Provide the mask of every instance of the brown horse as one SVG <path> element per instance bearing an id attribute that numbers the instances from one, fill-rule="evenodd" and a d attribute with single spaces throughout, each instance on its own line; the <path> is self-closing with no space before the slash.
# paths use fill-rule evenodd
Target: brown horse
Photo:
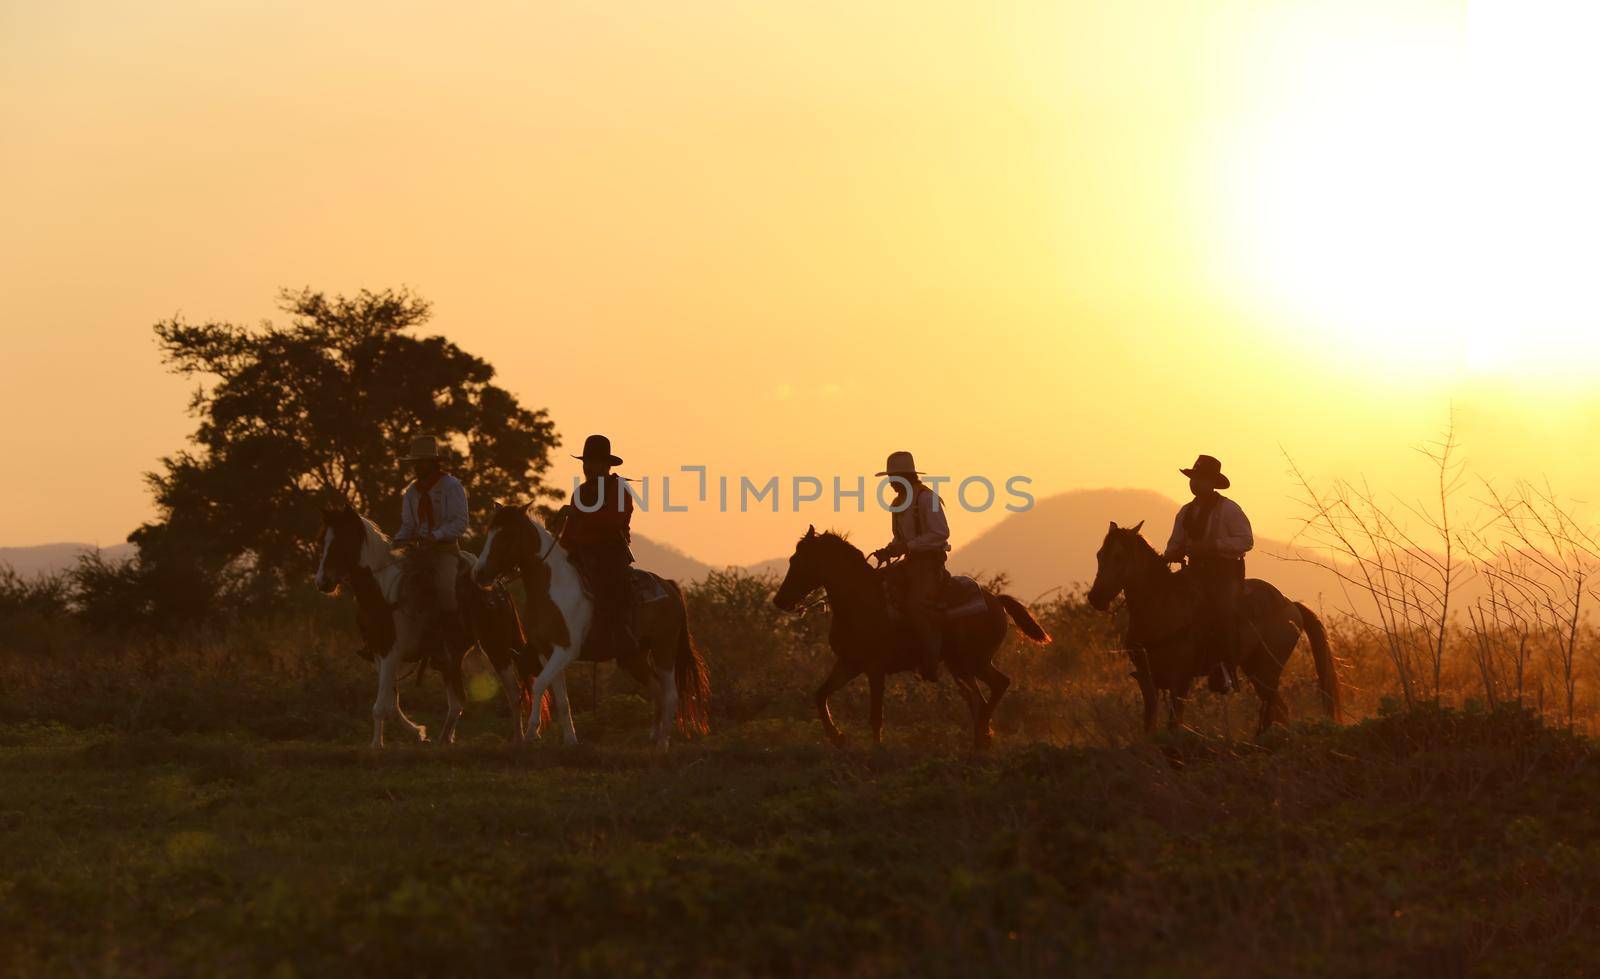
<path id="1" fill-rule="evenodd" d="M 508 575 L 521 575 L 526 596 L 528 628 L 534 643 L 547 644 L 552 650 L 532 689 L 535 698 L 559 679 L 574 660 L 604 661 L 618 658 L 609 644 L 586 644 L 593 620 L 594 604 L 578 572 L 559 543 L 520 506 L 500 504 L 492 516 L 482 556 L 473 571 L 473 581 L 482 586 Z M 658 709 L 652 737 L 658 748 L 665 751 L 674 723 L 685 736 L 708 731 L 709 679 L 705 663 L 690 634 L 683 594 L 675 582 L 650 575 L 647 583 L 660 589 L 660 597 L 637 606 L 638 653 L 616 662 L 650 691 Z M 568 731 L 568 744 L 576 741 L 575 733 Z"/>
<path id="2" fill-rule="evenodd" d="M 1121 529 L 1113 522 L 1097 555 L 1097 574 L 1087 597 L 1092 607 L 1105 612 L 1119 593 L 1126 595 L 1129 622 L 1127 646 L 1144 702 L 1144 727 L 1147 732 L 1155 731 L 1160 693 L 1166 691 L 1170 701 L 1169 728 L 1180 728 L 1191 683 L 1209 672 L 1197 649 L 1196 634 L 1200 592 L 1186 572 L 1170 570 L 1164 558 L 1139 534 L 1143 524 Z M 1257 735 L 1274 723 L 1287 724 L 1287 707 L 1279 691 L 1280 676 L 1302 633 L 1309 640 L 1325 708 L 1335 722 L 1342 722 L 1341 694 L 1334 661 L 1322 623 L 1308 607 L 1288 599 L 1272 585 L 1259 579 L 1246 579 L 1241 603 L 1240 662 L 1230 664 L 1249 678 L 1261 701 Z"/>
<path id="3" fill-rule="evenodd" d="M 376 664 L 379 672 L 379 694 L 374 710 L 375 724 L 374 747 L 381 746 L 382 719 L 389 715 L 411 730 L 417 741 L 427 741 L 426 726 L 412 724 L 399 707 L 397 673 L 400 666 L 395 649 L 396 623 L 401 558 L 394 553 L 388 540 L 372 522 L 347 505 L 323 510 L 322 548 L 315 584 L 322 593 L 352 592 L 357 603 L 358 624 L 364 644 L 359 654 Z M 462 667 L 466 656 L 474 647 L 481 648 L 499 677 L 513 724 L 514 740 L 525 739 L 533 699 L 531 689 L 539 658 L 535 652 L 525 652 L 526 642 L 516 607 L 503 587 L 481 592 L 461 578 L 457 594 L 472 641 L 448 644 L 441 639 L 417 662 L 419 679 L 423 668 L 432 664 L 444 680 L 448 707 L 438 740 L 446 745 L 454 742 L 458 722 L 466 702 Z M 551 696 L 540 698 L 539 729 L 549 721 Z M 568 715 L 563 690 L 555 692 L 563 714 Z"/>
<path id="4" fill-rule="evenodd" d="M 862 552 L 840 535 L 830 532 L 818 534 L 812 526 L 797 545 L 786 575 L 773 600 L 783 611 L 797 611 L 812 592 L 823 588 L 832 611 L 829 641 L 837 660 L 814 697 L 826 734 L 837 745 L 844 739 L 828 708 L 828 697 L 864 672 L 868 675 L 871 696 L 870 719 L 874 743 L 882 742 L 884 676 L 920 668 L 920 655 L 910 631 L 892 618 L 881 569 L 873 569 Z M 983 592 L 983 612 L 949 620 L 944 624 L 942 658 L 971 712 L 975 748 L 982 748 L 992 740 L 991 720 L 997 703 L 1010 684 L 1010 679 L 995 668 L 991 660 L 1005 636 L 1008 614 L 1022 634 L 1036 644 L 1050 643 L 1050 637 L 1022 603 L 1007 595 Z M 976 681 L 980 680 L 990 688 L 985 699 Z"/>

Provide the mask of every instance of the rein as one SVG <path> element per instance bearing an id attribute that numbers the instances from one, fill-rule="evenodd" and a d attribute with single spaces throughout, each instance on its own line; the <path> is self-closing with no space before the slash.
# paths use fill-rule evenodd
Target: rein
<path id="1" fill-rule="evenodd" d="M 803 618 L 809 613 L 818 609 L 825 609 L 828 605 L 828 599 L 826 593 L 812 602 L 804 603 L 797 608 L 793 614 L 798 618 Z"/>
<path id="2" fill-rule="evenodd" d="M 516 564 L 516 569 L 513 573 L 497 575 L 492 581 L 491 586 L 505 587 L 519 579 L 525 573 L 521 561 Z M 551 534 L 550 544 L 538 558 L 538 563 L 545 564 L 547 560 L 559 543 L 558 539 L 555 534 Z"/>

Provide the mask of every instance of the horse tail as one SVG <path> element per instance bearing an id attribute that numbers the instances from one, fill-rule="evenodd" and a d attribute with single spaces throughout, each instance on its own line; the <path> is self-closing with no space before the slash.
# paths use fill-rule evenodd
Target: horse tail
<path id="1" fill-rule="evenodd" d="M 663 579 L 663 582 L 672 593 L 680 611 L 680 625 L 674 660 L 675 682 L 679 692 L 676 720 L 679 729 L 685 736 L 702 735 L 709 732 L 709 714 L 710 685 L 707 665 L 690 632 L 686 602 L 677 582 Z"/>
<path id="2" fill-rule="evenodd" d="M 1310 643 L 1324 706 L 1334 723 L 1343 723 L 1341 691 L 1334 660 L 1324 625 L 1311 609 L 1296 601 L 1295 606 L 1301 616 L 1305 633 Z"/>
<path id="3" fill-rule="evenodd" d="M 997 601 L 1012 620 L 1022 634 L 1035 644 L 1047 644 L 1052 641 L 1051 637 L 1024 604 L 1007 594 L 996 595 Z"/>

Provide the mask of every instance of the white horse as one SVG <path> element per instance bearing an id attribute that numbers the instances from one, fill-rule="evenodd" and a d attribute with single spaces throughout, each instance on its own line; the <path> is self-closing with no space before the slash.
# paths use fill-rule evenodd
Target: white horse
<path id="1" fill-rule="evenodd" d="M 550 532 L 527 514 L 526 507 L 502 505 L 496 507 L 482 555 L 472 570 L 474 584 L 483 587 L 506 575 L 521 574 L 528 603 L 525 611 L 529 632 L 547 640 L 553 649 L 533 685 L 532 696 L 538 699 L 546 688 L 561 684 L 564 671 L 583 654 L 594 623 L 594 605 L 573 562 Z M 675 724 L 684 735 L 707 732 L 708 670 L 690 635 L 682 592 L 674 582 L 651 575 L 660 586 L 659 599 L 638 606 L 638 654 L 618 659 L 618 664 L 648 689 L 657 708 L 651 738 L 658 749 L 665 751 Z M 602 660 L 615 657 L 613 650 L 588 651 L 587 659 Z"/>
<path id="2" fill-rule="evenodd" d="M 409 655 L 413 659 L 420 651 L 401 648 L 400 581 L 404 556 L 372 521 L 349 506 L 324 510 L 322 551 L 315 579 L 318 590 L 328 594 L 346 585 L 355 592 L 367 641 L 383 647 L 374 651 L 378 676 L 377 695 L 372 709 L 373 725 L 372 748 L 382 748 L 385 720 L 392 717 L 417 742 L 427 742 L 426 726 L 413 723 L 399 707 L 398 677 Z M 465 611 L 474 635 L 474 645 L 487 655 L 498 676 L 514 723 L 514 741 L 526 741 L 529 705 L 545 710 L 544 687 L 527 698 L 527 677 L 519 673 L 520 653 L 515 647 L 522 632 L 509 596 L 502 596 L 506 604 L 497 610 L 487 601 L 473 601 Z M 446 656 L 445 680 L 447 708 L 441 741 L 447 744 L 454 740 L 456 724 L 466 704 L 459 667 L 470 646 Z M 556 711 L 567 744 L 577 743 L 564 681 L 559 678 L 548 686 L 554 696 Z M 462 552 L 469 565 L 476 566 L 475 556 Z"/>

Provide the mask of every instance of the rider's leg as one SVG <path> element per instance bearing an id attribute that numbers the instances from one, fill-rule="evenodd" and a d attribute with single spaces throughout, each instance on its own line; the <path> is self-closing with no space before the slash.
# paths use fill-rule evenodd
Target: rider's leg
<path id="1" fill-rule="evenodd" d="M 921 654 L 920 670 L 922 678 L 929 681 L 937 681 L 942 648 L 942 632 L 938 608 L 939 591 L 943 583 L 943 562 L 935 556 L 919 556 L 909 557 L 905 571 L 906 599 L 906 616 L 916 636 Z"/>
<path id="2" fill-rule="evenodd" d="M 636 657 L 639 652 L 639 645 L 632 623 L 632 570 L 623 553 L 611 558 L 605 573 L 607 597 L 605 614 L 615 645 L 616 654 L 619 659 Z"/>
<path id="3" fill-rule="evenodd" d="M 1243 563 L 1237 560 L 1215 559 L 1203 565 L 1204 578 L 1202 583 L 1205 599 L 1205 625 L 1200 638 L 1206 667 L 1210 675 L 1209 685 L 1215 692 L 1228 693 L 1235 689 L 1234 665 L 1239 662 L 1238 620 L 1243 579 Z"/>

